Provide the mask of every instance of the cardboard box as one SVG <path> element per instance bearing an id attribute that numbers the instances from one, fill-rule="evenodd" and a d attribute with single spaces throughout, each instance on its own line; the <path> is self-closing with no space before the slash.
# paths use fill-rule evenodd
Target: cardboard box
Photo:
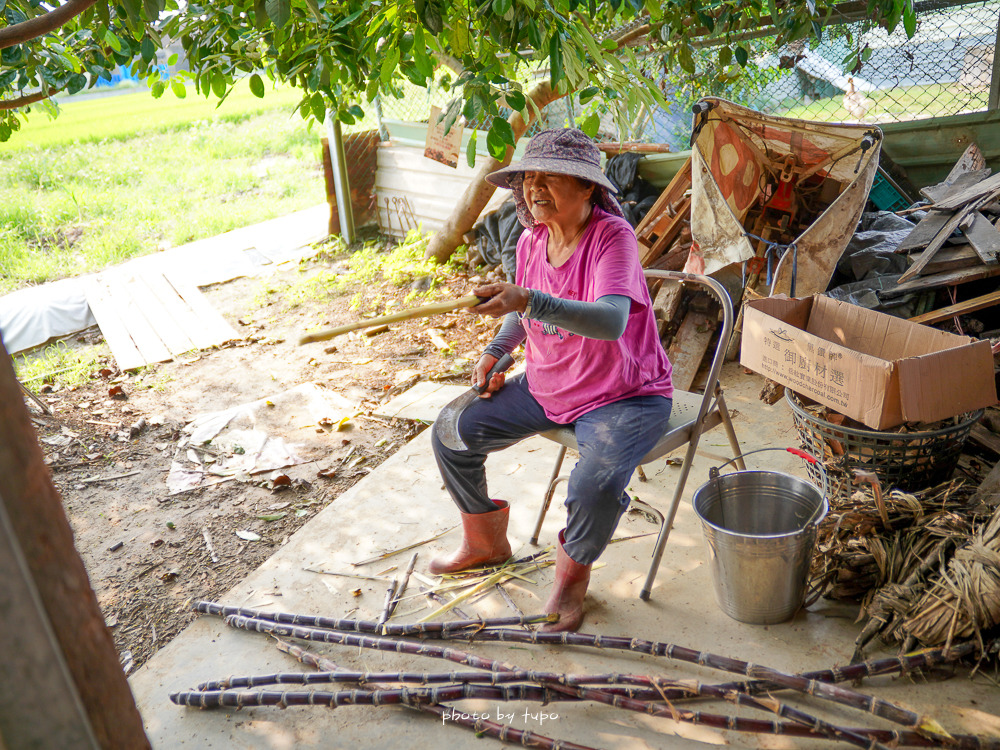
<path id="1" fill-rule="evenodd" d="M 933 422 L 996 404 L 994 361 L 989 342 L 960 336 L 819 295 L 794 300 L 783 295 L 747 302 L 744 313 L 741 364 L 874 429 L 883 430 L 907 422 Z"/>

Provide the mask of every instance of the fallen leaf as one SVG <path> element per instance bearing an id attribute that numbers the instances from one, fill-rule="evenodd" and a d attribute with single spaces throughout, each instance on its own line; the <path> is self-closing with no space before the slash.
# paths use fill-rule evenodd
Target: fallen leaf
<path id="1" fill-rule="evenodd" d="M 287 512 L 280 512 L 282 513 L 277 513 L 257 516 L 257 518 L 261 520 L 270 522 L 279 520 L 287 516 Z"/>
<path id="2" fill-rule="evenodd" d="M 360 588 L 356 589 L 351 592 L 354 597 L 360 597 L 362 594 L 362 590 L 363 589 Z"/>
<path id="3" fill-rule="evenodd" d="M 241 530 L 235 532 L 238 537 L 244 540 L 249 541 L 260 541 L 261 539 L 260 535 L 250 531 L 245 530 Z"/>
<path id="4" fill-rule="evenodd" d="M 288 502 L 283 502 L 281 503 L 276 503 L 268 506 L 268 510 L 275 511 L 279 511 L 285 509 L 292 503 Z"/>

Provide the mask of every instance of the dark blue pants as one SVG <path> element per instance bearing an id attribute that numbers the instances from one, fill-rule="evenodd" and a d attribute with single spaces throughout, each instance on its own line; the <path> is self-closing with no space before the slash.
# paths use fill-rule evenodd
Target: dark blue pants
<path id="1" fill-rule="evenodd" d="M 663 434 L 672 406 L 671 399 L 659 396 L 642 396 L 618 401 L 588 412 L 573 423 L 581 457 L 569 477 L 566 503 L 568 511 L 564 548 L 571 558 L 581 564 L 591 564 L 604 550 L 630 500 L 624 491 L 636 467 Z M 477 399 L 461 414 L 458 431 L 468 448 L 465 452 L 451 450 L 440 442 L 436 430 L 432 430 L 432 442 L 436 460 L 447 489 L 462 512 L 475 514 L 497 510 L 487 491 L 485 464 L 487 456 L 533 435 L 561 426 L 548 418 L 528 389 L 526 377 L 522 374 L 507 379 L 506 384 L 489 399 Z"/>

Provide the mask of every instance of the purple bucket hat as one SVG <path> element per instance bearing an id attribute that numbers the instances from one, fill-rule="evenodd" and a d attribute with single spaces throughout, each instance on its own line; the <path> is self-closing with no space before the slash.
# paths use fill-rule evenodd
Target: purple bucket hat
<path id="1" fill-rule="evenodd" d="M 511 189 L 519 220 L 526 227 L 530 228 L 536 225 L 524 199 L 522 187 L 525 172 L 544 172 L 570 175 L 589 181 L 595 185 L 594 202 L 607 212 L 620 217 L 624 217 L 621 207 L 613 196 L 618 190 L 602 171 L 600 165 L 601 152 L 591 139 L 579 129 L 564 128 L 541 131 L 531 138 L 521 161 L 486 175 L 487 181 L 496 186 Z"/>

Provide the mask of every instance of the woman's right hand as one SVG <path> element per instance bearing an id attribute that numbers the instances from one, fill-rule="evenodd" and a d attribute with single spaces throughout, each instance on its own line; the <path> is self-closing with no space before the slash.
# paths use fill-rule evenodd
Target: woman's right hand
<path id="1" fill-rule="evenodd" d="M 499 359 L 490 354 L 483 354 L 473 369 L 472 378 L 473 385 L 481 388 L 486 381 L 486 376 L 489 371 Z M 482 392 L 479 398 L 490 398 L 492 394 L 502 388 L 505 382 L 505 373 L 501 372 L 494 374 Z"/>

